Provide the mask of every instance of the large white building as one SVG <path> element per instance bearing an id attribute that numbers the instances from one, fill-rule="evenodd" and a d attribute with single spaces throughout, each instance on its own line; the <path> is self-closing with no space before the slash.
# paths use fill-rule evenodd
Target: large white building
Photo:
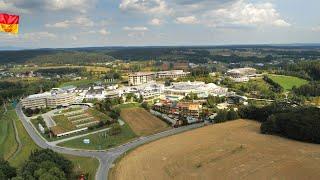
<path id="1" fill-rule="evenodd" d="M 228 88 L 220 87 L 213 83 L 206 84 L 203 82 L 176 82 L 178 83 L 173 83 L 171 86 L 167 87 L 166 86 L 164 91 L 166 96 L 186 96 L 191 93 L 193 93 L 197 95 L 199 97 L 205 98 L 209 96 L 209 95 L 218 96 L 225 96 L 227 93 L 228 92 Z"/>
<path id="2" fill-rule="evenodd" d="M 120 97 L 126 94 L 132 93 L 136 95 L 137 97 L 141 97 L 146 100 L 146 99 L 150 99 L 159 98 L 164 92 L 164 84 L 157 83 L 153 82 L 149 83 L 136 86 L 127 87 L 123 87 L 119 89 L 118 88 L 118 93 L 119 97 Z M 114 94 L 116 94 L 115 92 Z"/>
<path id="3" fill-rule="evenodd" d="M 151 82 L 154 79 L 155 75 L 153 72 L 137 72 L 135 73 L 129 74 L 129 77 L 128 82 L 129 86 L 134 86 L 143 84 Z"/>
<path id="4" fill-rule="evenodd" d="M 55 108 L 59 106 L 68 106 L 75 102 L 76 95 L 74 93 L 63 90 L 61 89 L 55 88 L 50 91 L 51 92 L 46 92 L 44 93 L 31 95 L 23 99 L 21 99 L 21 103 L 24 108 L 29 108 L 33 109 L 38 108 L 44 108 L 48 107 L 51 108 Z"/>
<path id="5" fill-rule="evenodd" d="M 182 70 L 173 70 L 171 71 L 160 71 L 156 73 L 156 77 L 159 78 L 175 78 L 184 77 L 190 74 L 190 72 L 185 72 Z"/>
<path id="6" fill-rule="evenodd" d="M 190 72 L 185 72 L 182 70 L 171 70 L 173 71 L 168 71 L 150 72 L 140 72 L 129 74 L 129 80 L 128 78 L 129 86 L 135 86 L 144 84 L 152 82 L 155 78 L 175 78 L 184 77 L 190 74 Z"/>
<path id="7" fill-rule="evenodd" d="M 233 81 L 238 82 L 246 82 L 250 80 L 250 77 L 252 77 L 256 76 L 256 69 L 252 68 L 239 68 L 235 69 L 228 70 L 227 75 L 228 73 L 228 75 Z"/>

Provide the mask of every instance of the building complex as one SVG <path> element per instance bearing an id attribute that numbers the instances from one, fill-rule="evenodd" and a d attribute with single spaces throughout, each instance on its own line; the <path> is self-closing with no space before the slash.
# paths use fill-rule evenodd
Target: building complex
<path id="1" fill-rule="evenodd" d="M 58 88 L 53 88 L 50 92 L 46 92 L 44 93 L 31 95 L 21 100 L 21 103 L 24 108 L 29 108 L 33 109 L 40 108 L 44 108 L 48 107 L 51 108 L 55 108 L 61 106 L 68 106 L 73 103 L 75 102 L 76 94 L 71 92 L 66 91 Z"/>
<path id="2" fill-rule="evenodd" d="M 197 97 L 201 98 L 205 98 L 209 96 L 209 95 L 216 96 L 224 96 L 228 93 L 228 88 L 221 87 L 216 85 L 217 84 L 211 83 L 207 84 L 203 82 L 178 82 L 176 83 L 172 83 L 172 85 L 168 87 L 165 88 L 165 94 L 170 97 L 178 97 L 176 98 L 182 97 L 182 98 L 192 93 L 197 95 Z"/>
<path id="3" fill-rule="evenodd" d="M 245 82 L 250 81 L 248 80 L 252 77 L 255 77 L 256 75 L 256 69 L 252 68 L 239 68 L 235 69 L 232 69 L 227 72 L 228 75 L 233 81 L 238 82 Z"/>
<path id="4" fill-rule="evenodd" d="M 128 82 L 129 86 L 135 86 L 152 82 L 154 80 L 157 78 L 170 78 L 174 79 L 175 78 L 184 77 L 190 74 L 190 72 L 185 72 L 182 70 L 171 70 L 173 71 L 168 71 L 150 72 L 138 72 L 129 74 L 128 78 Z"/>

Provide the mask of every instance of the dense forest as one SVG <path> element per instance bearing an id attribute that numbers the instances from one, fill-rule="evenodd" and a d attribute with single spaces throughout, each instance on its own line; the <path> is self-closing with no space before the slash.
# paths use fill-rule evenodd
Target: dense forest
<path id="1" fill-rule="evenodd" d="M 279 74 L 290 75 L 299 77 L 310 80 L 320 80 L 320 61 L 298 61 L 300 62 L 292 63 L 285 63 L 280 66 L 280 68 L 283 70 L 278 71 Z"/>
<path id="2" fill-rule="evenodd" d="M 314 83 L 304 85 L 298 88 L 294 87 L 293 90 L 293 92 L 297 95 L 299 95 L 309 97 L 313 97 L 320 96 L 320 83 L 312 82 Z"/>
<path id="3" fill-rule="evenodd" d="M 298 140 L 303 141 L 316 143 L 320 143 L 320 109 L 315 107 L 293 107 L 288 104 L 284 103 L 275 103 L 268 106 L 262 107 L 249 106 L 239 109 L 239 115 L 243 118 L 256 120 L 262 123 L 261 128 L 261 132 L 267 134 L 275 134 Z"/>
<path id="4" fill-rule="evenodd" d="M 269 62 L 278 58 L 287 58 L 296 60 L 301 59 L 311 60 L 320 58 L 320 54 L 319 47 L 309 46 L 294 47 L 288 46 L 257 46 L 254 45 L 250 46 L 218 46 L 170 47 L 111 47 L 89 48 L 57 49 L 42 49 L 32 50 L 10 51 L 0 51 L 0 63 L 24 63 L 26 62 L 40 64 L 46 63 L 55 64 L 81 64 L 105 62 L 116 59 L 127 60 L 138 60 L 145 61 L 143 60 L 173 61 L 182 60 L 197 63 L 205 63 L 209 61 L 219 61 L 228 63 L 245 62 Z M 254 52 L 254 54 L 259 54 L 259 56 L 251 55 L 253 56 L 241 56 L 235 52 Z M 218 51 L 224 51 L 224 50 L 228 51 L 230 55 L 223 55 L 214 52 Z"/>
<path id="5" fill-rule="evenodd" d="M 36 73 L 40 73 L 42 75 L 50 75 L 48 76 L 55 75 L 62 75 L 74 73 L 75 74 L 81 74 L 86 71 L 85 68 L 53 68 L 51 69 L 39 69 L 34 72 Z"/>

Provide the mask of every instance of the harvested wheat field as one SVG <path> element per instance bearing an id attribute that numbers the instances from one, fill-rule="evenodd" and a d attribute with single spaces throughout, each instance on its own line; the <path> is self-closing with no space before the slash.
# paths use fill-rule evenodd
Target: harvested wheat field
<path id="1" fill-rule="evenodd" d="M 149 180 L 186 179 L 255 179 L 319 179 L 320 175 L 320 145 L 304 143 L 270 135 L 263 135 L 259 133 L 260 124 L 254 121 L 240 120 L 210 126 L 169 137 L 144 145 L 134 150 L 120 160 L 111 173 L 110 178 L 114 180 L 135 180 L 145 179 Z"/>
<path id="2" fill-rule="evenodd" d="M 121 110 L 121 116 L 129 125 L 134 132 L 139 136 L 144 136 L 157 133 L 165 130 L 169 129 L 169 126 L 164 122 L 158 118 L 154 116 L 144 109 L 140 108 L 127 108 Z"/>

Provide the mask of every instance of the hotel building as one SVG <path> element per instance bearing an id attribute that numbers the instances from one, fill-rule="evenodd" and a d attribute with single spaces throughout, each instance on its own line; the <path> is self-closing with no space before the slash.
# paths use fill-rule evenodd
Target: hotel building
<path id="1" fill-rule="evenodd" d="M 51 92 L 46 92 L 44 93 L 31 95 L 21 100 L 21 103 L 24 108 L 29 108 L 33 109 L 40 108 L 44 108 L 48 107 L 51 108 L 55 108 L 59 106 L 68 106 L 75 102 L 76 97 L 75 93 L 71 93 L 57 88 L 55 88 L 50 91 Z"/>

